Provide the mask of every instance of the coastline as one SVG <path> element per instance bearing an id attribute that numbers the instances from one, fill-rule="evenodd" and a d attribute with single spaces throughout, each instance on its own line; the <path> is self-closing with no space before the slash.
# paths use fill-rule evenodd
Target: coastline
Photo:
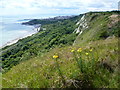
<path id="1" fill-rule="evenodd" d="M 0 45 L 0 49 L 5 48 L 3 47 L 9 46 L 13 44 L 18 42 L 18 40 L 28 37 L 29 36 L 33 36 L 31 35 L 35 34 L 39 32 L 35 29 L 37 28 L 34 28 L 34 32 L 32 33 L 30 33 L 22 37 L 19 37 L 10 41 L 5 44 L 1 46 Z M 39 28 L 40 28 L 40 27 L 39 26 Z"/>

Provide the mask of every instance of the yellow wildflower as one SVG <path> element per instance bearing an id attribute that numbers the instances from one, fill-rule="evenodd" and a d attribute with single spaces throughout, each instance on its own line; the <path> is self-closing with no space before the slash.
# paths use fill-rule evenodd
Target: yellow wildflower
<path id="1" fill-rule="evenodd" d="M 90 53 L 91 52 L 94 50 L 90 49 Z"/>
<path id="2" fill-rule="evenodd" d="M 82 50 L 82 48 L 79 48 L 79 50 Z"/>
<path id="3" fill-rule="evenodd" d="M 58 55 L 54 55 L 53 58 L 55 59 L 59 57 Z"/>
<path id="4" fill-rule="evenodd" d="M 87 55 L 89 55 L 89 53 L 84 53 Z"/>
<path id="5" fill-rule="evenodd" d="M 71 52 L 74 52 L 76 50 L 71 50 Z"/>
<path id="6" fill-rule="evenodd" d="M 76 51 L 78 52 L 82 52 L 82 48 L 80 48 Z"/>

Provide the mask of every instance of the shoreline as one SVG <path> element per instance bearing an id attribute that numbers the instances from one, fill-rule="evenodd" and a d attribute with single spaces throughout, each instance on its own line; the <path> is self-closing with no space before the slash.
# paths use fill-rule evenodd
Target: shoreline
<path id="1" fill-rule="evenodd" d="M 35 29 L 37 28 L 34 28 L 34 30 L 35 32 L 28 34 L 22 37 L 19 37 L 8 42 L 5 43 L 7 44 L 2 45 L 1 47 L 0 45 L 0 49 L 5 48 L 3 47 L 9 46 L 16 43 L 21 39 L 25 38 L 29 36 L 31 36 L 39 32 Z"/>

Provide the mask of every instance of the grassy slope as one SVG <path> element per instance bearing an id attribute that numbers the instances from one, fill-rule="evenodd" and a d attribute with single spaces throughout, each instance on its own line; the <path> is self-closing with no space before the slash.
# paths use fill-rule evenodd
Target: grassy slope
<path id="1" fill-rule="evenodd" d="M 15 66 L 10 70 L 7 73 L 3 74 L 3 87 L 27 87 L 31 88 L 56 87 L 83 87 L 104 87 L 117 88 L 118 86 L 118 59 L 118 53 L 117 55 L 118 49 L 118 38 L 117 38 L 111 35 L 117 35 L 115 33 L 111 34 L 107 26 L 109 19 L 106 19 L 113 14 L 115 13 L 101 13 L 96 17 L 92 19 L 91 18 L 93 14 L 94 17 L 94 12 L 92 15 L 89 12 L 89 17 L 86 17 L 88 21 L 92 21 L 89 24 L 89 30 L 85 30 L 82 34 L 77 37 L 76 42 L 73 46 L 68 46 L 59 48 L 51 49 L 49 50 L 51 51 L 44 54 L 37 55 L 37 56 L 32 58 L 28 61 L 21 62 L 19 65 Z M 87 65 L 91 65 L 89 62 L 93 57 L 91 53 L 90 54 L 89 61 L 86 55 L 85 57 L 85 52 L 89 52 L 87 48 L 93 47 L 93 53 L 95 60 L 96 65 L 94 66 L 95 70 L 96 71 L 92 71 L 91 67 L 86 68 L 84 73 L 80 72 L 76 62 L 75 60 L 75 56 L 70 52 L 71 48 L 77 48 L 81 47 L 84 49 L 82 53 L 82 57 L 86 62 Z M 66 82 L 66 85 L 63 85 L 61 77 L 59 76 L 58 69 L 57 69 L 55 61 L 52 57 L 56 52 L 59 56 L 59 60 L 58 61 L 60 66 L 60 70 L 61 70 Z M 108 36 L 102 34 L 104 30 L 106 30 L 108 35 Z M 116 28 L 111 28 L 119 31 L 119 27 L 114 27 Z M 111 39 L 106 37 L 111 36 Z M 76 56 L 79 57 L 79 56 L 80 55 Z M 103 40 L 98 40 L 101 39 Z M 93 72 L 95 73 L 94 75 Z M 75 85 L 77 84 L 78 86 Z"/>
<path id="2" fill-rule="evenodd" d="M 60 68 L 67 83 L 66 87 L 68 86 L 75 87 L 73 84 L 72 86 L 70 80 L 74 80 L 83 81 L 87 78 L 83 76 L 85 75 L 81 73 L 80 73 L 75 61 L 72 53 L 70 52 L 71 48 L 79 48 L 77 47 L 66 47 L 64 48 L 57 48 L 51 51 L 40 57 L 40 56 L 34 58 L 28 61 L 22 62 L 22 63 L 18 65 L 13 67 L 10 71 L 5 74 L 3 74 L 3 87 L 21 87 L 36 88 L 55 87 L 63 87 L 61 80 L 61 78 L 58 73 L 57 66 L 56 68 L 55 60 L 51 57 L 55 54 L 53 53 L 58 53 L 58 54 L 60 57 L 58 63 L 59 61 Z M 96 41 L 90 44 L 83 47 L 82 48 L 86 50 L 89 50 L 86 48 L 91 47 L 93 47 L 94 48 L 93 53 L 96 61 L 98 61 L 102 63 L 101 60 L 105 60 L 102 62 L 105 62 L 113 68 L 114 72 L 110 72 L 109 70 L 104 68 L 102 70 L 102 67 L 98 66 L 94 67 L 96 68 L 96 74 L 88 79 L 88 81 L 93 81 L 90 83 L 84 83 L 81 87 L 103 87 L 108 88 L 106 87 L 112 88 L 116 88 L 118 87 L 117 78 L 118 80 L 117 70 L 118 62 L 117 58 L 118 42 L 117 44 L 118 40 L 117 38 L 110 38 L 112 39 L 104 40 L 106 41 L 102 40 Z M 84 60 L 87 60 L 85 55 L 84 54 L 86 52 L 83 52 L 83 55 Z M 88 76 L 91 76 L 91 73 L 87 73 Z M 92 72 L 89 70 L 87 70 L 87 72 Z M 86 84 L 90 84 L 91 86 L 86 85 Z M 91 55 L 89 60 L 91 60 Z"/>
<path id="3" fill-rule="evenodd" d="M 83 46 L 85 42 L 86 43 L 90 43 L 88 42 L 93 41 L 101 39 L 106 39 L 108 37 L 113 35 L 118 36 L 119 28 L 120 28 L 119 23 L 120 25 L 120 19 L 119 22 L 117 22 L 113 24 L 112 22 L 119 19 L 117 18 L 119 17 L 111 18 L 111 16 L 115 15 L 119 15 L 116 13 L 111 13 L 113 12 L 109 13 L 105 12 L 106 13 L 102 12 L 104 13 L 87 13 L 85 17 L 87 21 L 89 28 L 84 31 L 80 36 L 79 34 L 76 40 L 76 45 L 82 44 Z M 108 25 L 110 24 L 111 26 Z"/>

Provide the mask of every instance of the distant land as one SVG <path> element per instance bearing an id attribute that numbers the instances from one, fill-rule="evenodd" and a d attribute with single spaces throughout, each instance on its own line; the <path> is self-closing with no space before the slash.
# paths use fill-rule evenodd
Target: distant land
<path id="1" fill-rule="evenodd" d="M 59 20 L 63 20 L 68 19 L 76 16 L 74 15 L 70 15 L 72 16 L 59 16 L 51 18 L 47 18 L 39 19 L 23 19 L 26 20 L 32 20 L 29 22 L 24 22 L 21 24 L 25 25 L 29 25 L 40 24 L 39 20 L 40 21 L 42 22 L 40 23 L 46 22 L 47 24 L 48 19 L 50 21 L 54 21 L 55 22 Z"/>

